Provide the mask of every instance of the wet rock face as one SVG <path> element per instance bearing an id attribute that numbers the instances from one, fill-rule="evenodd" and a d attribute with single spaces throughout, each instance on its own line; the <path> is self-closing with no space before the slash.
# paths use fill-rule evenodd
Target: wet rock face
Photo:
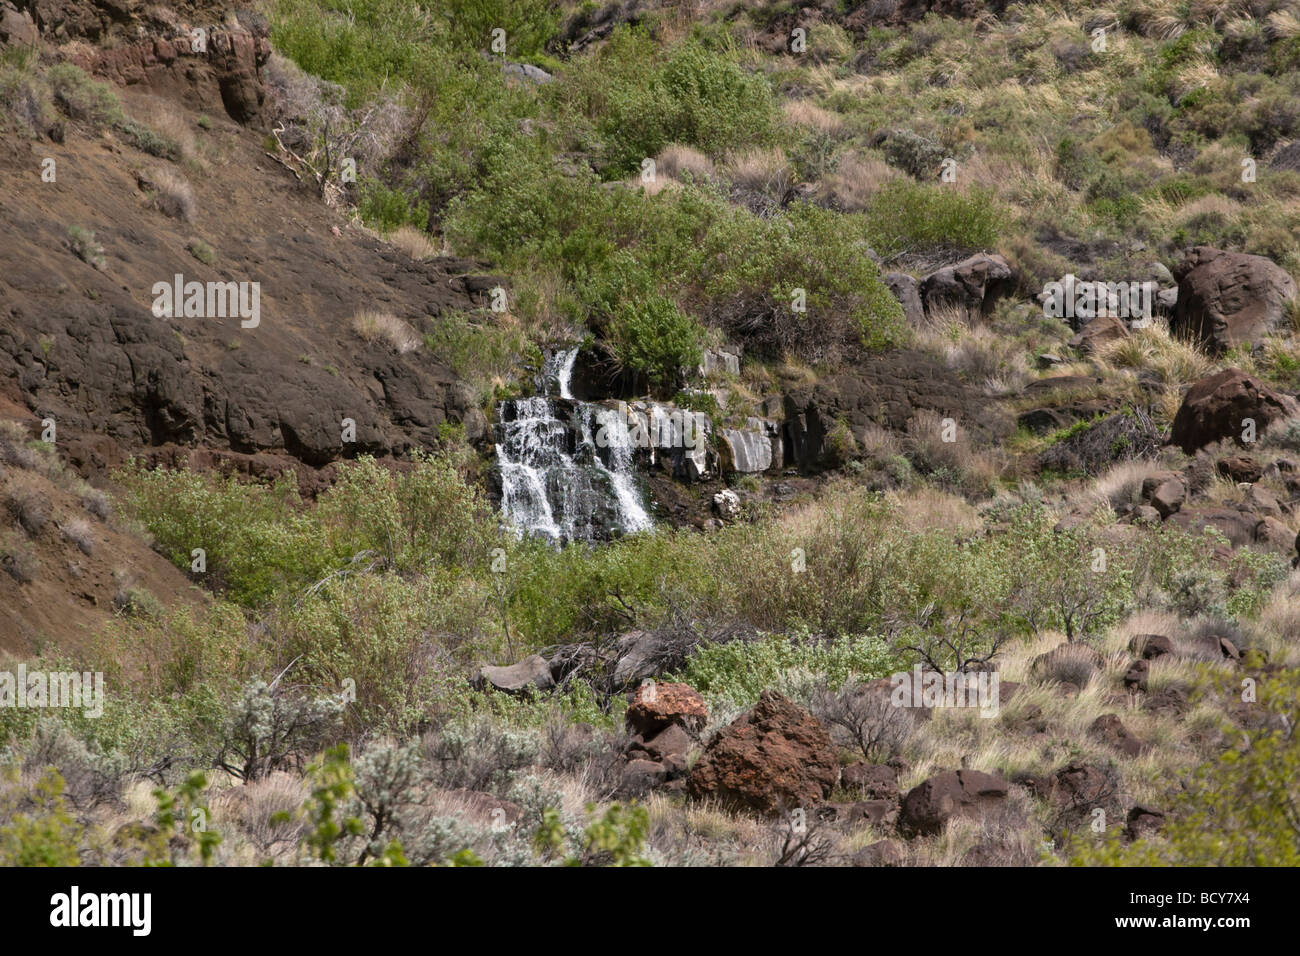
<path id="1" fill-rule="evenodd" d="M 718 429 L 719 468 L 725 472 L 754 474 L 781 468 L 783 461 L 783 449 L 780 426 L 776 423 L 750 417 L 745 429 Z"/>
<path id="2" fill-rule="evenodd" d="M 1191 337 L 1215 352 L 1221 352 L 1240 344 L 1248 344 L 1284 323 L 1286 302 L 1297 296 L 1297 285 L 1286 272 L 1267 258 L 1223 251 L 1206 245 L 1193 249 L 1175 271 L 1179 283 L 1177 304 L 1169 326 L 1172 333 Z"/>

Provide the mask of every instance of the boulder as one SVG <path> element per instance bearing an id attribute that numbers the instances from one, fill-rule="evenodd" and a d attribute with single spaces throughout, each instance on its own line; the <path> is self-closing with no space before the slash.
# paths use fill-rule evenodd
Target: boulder
<path id="1" fill-rule="evenodd" d="M 708 715 L 707 706 L 702 696 L 689 685 L 682 683 L 648 683 L 638 687 L 625 715 L 626 725 L 631 732 L 646 737 L 653 736 L 673 725 L 679 726 L 693 736 L 698 735 L 707 722 Z"/>
<path id="2" fill-rule="evenodd" d="M 1210 443 L 1230 437 L 1242 445 L 1247 420 L 1253 420 L 1255 435 L 1259 435 L 1274 421 L 1300 414 L 1300 405 L 1290 396 L 1275 391 L 1256 378 L 1236 368 L 1228 368 L 1195 382 L 1187 392 L 1172 424 L 1171 442 L 1190 454 Z"/>
<path id="3" fill-rule="evenodd" d="M 1235 455 L 1222 458 L 1217 462 L 1216 469 L 1220 475 L 1235 483 L 1251 483 L 1258 482 L 1263 476 L 1263 469 L 1254 458 L 1244 455 Z"/>
<path id="4" fill-rule="evenodd" d="M 712 502 L 714 513 L 724 520 L 734 520 L 739 516 L 741 504 L 739 496 L 736 492 L 729 489 L 724 489 L 713 496 Z"/>
<path id="5" fill-rule="evenodd" d="M 964 769 L 941 773 L 928 779 L 907 793 L 902 802 L 899 823 L 901 829 L 912 834 L 937 834 L 953 816 L 977 817 L 1003 807 L 1009 791 L 1009 784 L 999 776 L 978 771 Z"/>
<path id="6" fill-rule="evenodd" d="M 1017 417 L 1017 424 L 1036 435 L 1050 434 L 1068 426 L 1070 422 L 1065 415 L 1053 408 L 1038 408 L 1025 411 Z"/>
<path id="7" fill-rule="evenodd" d="M 851 859 L 853 867 L 898 867 L 904 865 L 905 857 L 904 846 L 896 840 L 885 839 L 869 845 L 856 852 Z"/>
<path id="8" fill-rule="evenodd" d="M 766 427 L 742 429 L 717 429 L 719 464 L 722 471 L 732 473 L 759 473 L 767 471 L 773 467 L 773 444 Z"/>
<path id="9" fill-rule="evenodd" d="M 472 684 L 480 690 L 490 687 L 496 690 L 517 695 L 537 690 L 550 690 L 554 685 L 550 665 L 547 660 L 539 655 L 532 655 L 515 664 L 506 666 L 482 666 Z"/>
<path id="10" fill-rule="evenodd" d="M 1150 667 L 1148 660 L 1136 660 L 1130 664 L 1123 677 L 1124 687 L 1130 691 L 1147 691 Z"/>
<path id="11" fill-rule="evenodd" d="M 1168 687 L 1163 690 L 1147 695 L 1142 702 L 1142 710 L 1161 716 L 1178 717 L 1185 713 L 1188 709 L 1186 693 L 1178 687 Z"/>
<path id="12" fill-rule="evenodd" d="M 857 763 L 843 768 L 841 772 L 841 787 L 848 791 L 860 793 L 865 800 L 899 800 L 899 790 L 896 769 L 887 765 Z"/>
<path id="13" fill-rule="evenodd" d="M 1145 750 L 1145 744 L 1128 730 L 1116 714 L 1105 714 L 1098 717 L 1089 727 L 1089 736 L 1129 757 L 1137 757 Z"/>
<path id="14" fill-rule="evenodd" d="M 623 767 L 623 778 L 619 789 L 621 794 L 628 797 L 637 797 L 665 782 L 669 775 L 668 769 L 661 763 L 643 759 L 632 759 Z"/>
<path id="15" fill-rule="evenodd" d="M 822 822 L 852 827 L 856 825 L 867 824 L 876 827 L 890 827 L 896 822 L 899 810 L 898 802 L 886 800 L 865 800 L 851 803 L 829 803 L 818 805 L 814 811 L 815 818 Z"/>
<path id="16" fill-rule="evenodd" d="M 684 641 L 672 632 L 635 630 L 623 635 L 618 642 L 614 661 L 613 681 L 616 688 L 622 688 L 657 676 L 666 670 L 679 666 L 690 649 L 690 641 Z"/>
<path id="17" fill-rule="evenodd" d="M 1148 837 L 1159 833 L 1165 827 L 1166 817 L 1162 811 L 1135 804 L 1127 813 L 1125 835 L 1128 840 L 1132 841 Z"/>
<path id="18" fill-rule="evenodd" d="M 1132 523 L 1142 523 L 1155 524 L 1159 523 L 1162 519 L 1160 512 L 1155 508 L 1149 505 L 1141 505 L 1134 508 L 1130 515 Z"/>
<path id="19" fill-rule="evenodd" d="M 1175 647 L 1171 639 L 1167 636 L 1155 634 L 1140 634 L 1134 636 L 1130 641 L 1128 646 L 1130 651 L 1145 660 L 1152 660 L 1167 655 L 1174 655 Z"/>
<path id="20" fill-rule="evenodd" d="M 1107 343 L 1113 342 L 1130 336 L 1124 320 L 1112 315 L 1094 317 L 1070 339 L 1069 345 L 1086 354 L 1091 354 Z"/>
<path id="21" fill-rule="evenodd" d="M 1247 490 L 1245 498 L 1245 507 L 1259 515 L 1271 518 L 1280 518 L 1284 515 L 1283 507 L 1272 493 L 1262 487 L 1254 486 Z"/>
<path id="22" fill-rule="evenodd" d="M 752 709 L 714 736 L 690 774 L 687 791 L 696 799 L 713 799 L 726 806 L 748 809 L 771 815 L 801 807 L 812 807 L 827 798 L 839 779 L 839 763 L 827 731 L 813 716 L 776 691 L 767 690 Z"/>
<path id="23" fill-rule="evenodd" d="M 1238 548 L 1254 542 L 1258 518 L 1250 512 L 1230 507 L 1184 509 L 1169 518 L 1170 523 L 1193 534 L 1198 534 L 1207 527 L 1217 530 L 1227 538 L 1231 547 Z"/>
<path id="24" fill-rule="evenodd" d="M 672 724 L 648 738 L 635 737 L 629 746 L 628 751 L 630 756 L 635 751 L 641 751 L 643 755 L 642 759 L 663 763 L 671 769 L 680 769 L 685 767 L 685 759 L 692 743 L 692 736 L 680 725 Z"/>
<path id="25" fill-rule="evenodd" d="M 722 374 L 736 376 L 740 375 L 740 357 L 737 350 L 726 348 L 710 349 L 703 350 L 699 373 L 703 376 Z"/>
<path id="26" fill-rule="evenodd" d="M 1187 489 L 1180 477 L 1171 472 L 1162 472 L 1145 478 L 1141 487 L 1141 498 L 1156 509 L 1162 518 L 1166 518 L 1179 510 L 1186 499 Z"/>
<path id="27" fill-rule="evenodd" d="M 37 44 L 39 36 L 34 22 L 30 14 L 25 10 L 20 11 L 9 3 L 0 3 L 0 45 L 8 45 L 16 47 L 33 47 Z"/>
<path id="28" fill-rule="evenodd" d="M 1012 291 L 1015 285 L 1012 271 L 1005 259 L 998 255 L 978 254 L 956 264 L 944 267 L 926 276 L 920 283 L 919 292 L 927 318 L 932 320 L 941 314 L 954 312 L 969 321 L 986 317 L 991 314 L 997 301 Z"/>
<path id="29" fill-rule="evenodd" d="M 902 306 L 906 320 L 910 326 L 916 327 L 925 323 L 925 310 L 920 296 L 918 280 L 904 273 L 890 272 L 883 275 L 883 281 Z"/>
<path id="30" fill-rule="evenodd" d="M 1286 272 L 1266 257 L 1224 251 L 1207 246 L 1198 246 L 1191 251 L 1174 272 L 1179 282 L 1177 304 L 1169 326 L 1172 333 L 1194 339 L 1214 352 L 1221 352 L 1241 344 L 1250 344 L 1281 325 L 1285 319 L 1285 303 L 1297 295 L 1297 285 Z"/>
<path id="31" fill-rule="evenodd" d="M 1292 550 L 1296 534 L 1285 524 L 1277 518 L 1266 516 L 1257 523 L 1254 532 L 1254 543 L 1264 549 L 1282 554 L 1289 554 Z"/>

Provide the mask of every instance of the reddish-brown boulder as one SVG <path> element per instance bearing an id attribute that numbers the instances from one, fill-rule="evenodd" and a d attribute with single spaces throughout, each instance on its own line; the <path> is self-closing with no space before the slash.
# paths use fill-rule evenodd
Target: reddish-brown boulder
<path id="1" fill-rule="evenodd" d="M 1179 510 L 1186 499 L 1187 489 L 1180 476 L 1172 472 L 1162 472 L 1146 477 L 1141 486 L 1141 498 L 1155 508 L 1161 518 L 1166 518 Z"/>
<path id="2" fill-rule="evenodd" d="M 671 725 L 678 725 L 692 736 L 697 736 L 707 722 L 708 715 L 707 706 L 702 696 L 686 683 L 654 683 L 648 682 L 638 687 L 625 715 L 625 722 L 630 731 L 647 739 L 657 735 Z"/>
<path id="3" fill-rule="evenodd" d="M 1176 309 L 1170 321 L 1170 332 L 1192 338 L 1216 353 L 1238 345 L 1250 343 L 1282 324 L 1285 314 L 1285 303 L 1297 295 L 1297 285 L 1286 272 L 1267 258 L 1225 251 L 1206 246 L 1200 246 L 1193 249 L 1175 271 L 1179 284 Z"/>
<path id="4" fill-rule="evenodd" d="M 899 824 L 904 831 L 914 834 L 937 834 L 953 816 L 979 816 L 1002 807 L 1009 791 L 1009 784 L 999 776 L 972 770 L 959 770 L 941 773 L 928 779 L 907 793 L 902 802 Z"/>
<path id="5" fill-rule="evenodd" d="M 1263 475 L 1263 469 L 1254 458 L 1244 455 L 1234 455 L 1220 459 L 1217 464 L 1217 470 L 1220 475 L 1235 483 L 1253 483 L 1259 481 Z"/>
<path id="6" fill-rule="evenodd" d="M 1069 345 L 1085 353 L 1093 353 L 1108 343 L 1120 340 L 1129 336 L 1129 331 L 1124 321 L 1116 316 L 1106 315 L 1091 319 L 1069 340 Z"/>
<path id="7" fill-rule="evenodd" d="M 896 770 L 891 766 L 879 764 L 856 763 L 842 769 L 841 776 L 841 786 L 848 791 L 860 792 L 865 800 L 896 800 L 900 797 Z"/>
<path id="8" fill-rule="evenodd" d="M 778 692 L 765 690 L 755 707 L 722 730 L 712 740 L 689 776 L 688 792 L 697 799 L 709 798 L 730 806 L 755 810 L 770 815 L 800 807 L 810 807 L 824 800 L 839 780 L 839 766 L 829 735 L 818 720 Z"/>
<path id="9" fill-rule="evenodd" d="M 1195 382 L 1187 392 L 1172 424 L 1171 442 L 1190 454 L 1212 442 L 1231 437 L 1239 444 L 1245 444 L 1242 436 L 1250 431 L 1247 420 L 1253 421 L 1253 432 L 1258 437 L 1272 421 L 1288 418 L 1300 412 L 1300 406 L 1294 398 L 1275 391 L 1256 378 L 1236 368 L 1228 368 Z"/>
<path id="10" fill-rule="evenodd" d="M 1134 636 L 1129 643 L 1129 650 L 1143 659 L 1152 660 L 1162 656 L 1176 654 L 1175 646 L 1170 638 L 1164 635 L 1152 634 L 1140 634 Z"/>
<path id="11" fill-rule="evenodd" d="M 1130 691 L 1147 691 L 1150 669 L 1150 663 L 1146 660 L 1136 660 L 1130 664 L 1123 677 L 1124 687 Z"/>
<path id="12" fill-rule="evenodd" d="M 1146 745 L 1126 728 L 1116 714 L 1105 714 L 1098 717 L 1089 728 L 1089 734 L 1095 739 L 1129 757 L 1138 757 L 1144 750 Z"/>
<path id="13" fill-rule="evenodd" d="M 1125 836 L 1131 841 L 1140 839 L 1157 834 L 1164 828 L 1166 820 L 1164 812 L 1139 805 L 1135 805 L 1127 812 Z"/>

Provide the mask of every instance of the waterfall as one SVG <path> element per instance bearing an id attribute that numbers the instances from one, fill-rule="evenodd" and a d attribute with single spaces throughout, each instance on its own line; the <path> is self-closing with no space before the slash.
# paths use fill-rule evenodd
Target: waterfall
<path id="1" fill-rule="evenodd" d="M 654 525 L 644 506 L 636 482 L 636 469 L 626 421 L 615 409 L 572 399 L 570 384 L 577 353 L 577 348 L 553 353 L 543 371 L 543 396 L 503 401 L 498 408 L 496 455 L 501 477 L 503 515 L 518 534 L 537 535 L 557 543 L 576 540 L 599 540 L 649 529 Z M 559 392 L 558 398 L 549 397 L 553 388 Z"/>

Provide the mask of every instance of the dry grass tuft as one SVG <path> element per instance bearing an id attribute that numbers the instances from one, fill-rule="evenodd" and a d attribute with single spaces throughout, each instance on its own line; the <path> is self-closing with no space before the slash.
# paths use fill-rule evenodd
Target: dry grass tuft
<path id="1" fill-rule="evenodd" d="M 157 208 L 166 215 L 187 222 L 193 221 L 196 205 L 192 188 L 184 176 L 164 167 L 153 170 L 150 177 L 156 189 L 154 203 Z"/>
<path id="2" fill-rule="evenodd" d="M 390 313 L 365 310 L 352 317 L 351 324 L 353 331 L 366 342 L 385 341 L 400 354 L 407 354 L 419 348 L 421 340 L 418 334 L 407 323 Z"/>
<path id="3" fill-rule="evenodd" d="M 426 261 L 438 256 L 438 250 L 426 233 L 409 225 L 405 225 L 390 233 L 384 237 L 390 244 L 416 261 Z"/>

